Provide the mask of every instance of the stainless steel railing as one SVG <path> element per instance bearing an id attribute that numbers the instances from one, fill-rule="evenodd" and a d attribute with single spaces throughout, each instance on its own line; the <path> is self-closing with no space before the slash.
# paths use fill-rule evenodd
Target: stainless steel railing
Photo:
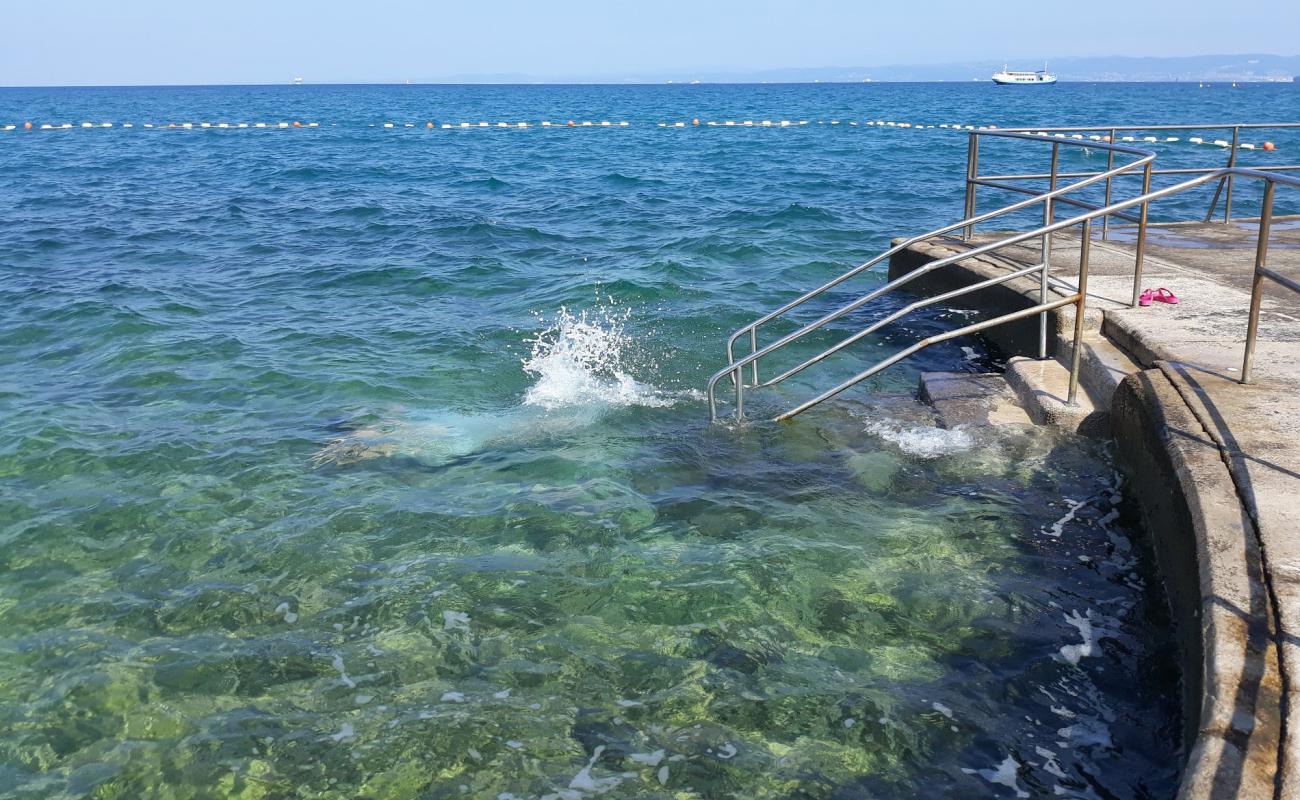
<path id="1" fill-rule="evenodd" d="M 1231 139 L 1201 140 L 1206 145 L 1217 145 L 1227 151 L 1226 169 L 1238 166 L 1239 155 L 1243 150 L 1241 131 L 1293 130 L 1300 129 L 1300 123 L 1239 123 L 1229 124 L 1062 127 L 1013 128 L 1003 130 L 1030 133 L 1045 133 L 1053 137 L 1077 142 L 1086 139 L 1087 134 L 1106 137 L 1101 143 L 1130 142 L 1137 144 L 1159 143 L 1159 137 L 1120 136 L 1129 133 L 1188 133 L 1231 132 Z M 1052 175 L 1043 173 L 994 175 L 979 175 L 979 149 L 975 147 L 970 152 L 966 193 L 967 210 L 973 210 L 976 187 L 983 186 L 1014 191 L 1025 191 L 1024 187 L 1015 186 L 1008 181 L 1040 181 L 1052 179 Z M 1232 222 L 1233 192 L 1233 176 L 1220 178 L 1204 220 L 1208 222 L 1213 219 L 1220 197 L 1224 197 L 1223 222 Z M 1166 168 L 1152 170 L 1152 176 L 1209 174 L 1221 167 L 1203 168 Z M 1255 166 L 1253 168 L 1273 172 L 1300 171 L 1300 165 Z M 1108 178 L 1105 182 L 1103 205 L 1109 205 L 1113 200 L 1113 182 Z M 1055 173 L 1055 178 L 1077 178 L 1097 174 L 1093 172 Z M 1109 238 L 1110 216 L 1102 219 L 1102 237 Z M 1114 151 L 1107 156 L 1107 171 L 1113 167 Z M 1142 189 L 1144 193 L 1150 189 L 1148 180 Z M 1114 176 L 1123 177 L 1133 172 Z"/>
<path id="2" fill-rule="evenodd" d="M 1050 233 L 1069 225 L 1009 236 L 1000 241 L 932 262 L 879 288 L 760 348 L 757 335 L 760 327 L 777 319 L 833 288 L 881 263 L 892 255 L 914 245 L 1040 204 L 1044 205 L 1044 219 L 1051 221 L 1053 204 L 1072 192 L 1110 179 L 1131 170 L 1149 171 L 1156 154 L 1134 147 L 1110 143 L 1104 149 L 1135 158 L 1130 162 L 983 214 L 969 214 L 961 221 L 903 241 L 870 260 L 850 270 L 733 332 L 726 343 L 729 366 L 711 376 L 707 389 L 711 418 L 717 420 L 717 383 L 730 375 L 735 391 L 735 417 L 743 418 L 744 389 L 770 386 L 784 380 L 867 335 L 887 322 L 881 322 L 771 380 L 761 381 L 759 374 L 759 360 L 925 274 L 963 259 L 987 253 L 1034 238 L 1040 239 L 1044 261 L 1028 272 L 1041 271 L 1042 304 L 1047 304 L 1050 266 Z M 986 129 L 970 132 L 971 141 L 978 147 L 978 137 L 985 136 L 1052 144 L 1053 170 L 1058 166 L 1060 145 L 1097 148 L 1093 142 L 1056 139 L 1023 132 Z M 1046 356 L 1047 312 L 1066 303 L 1056 303 L 1040 310 L 1040 352 Z M 747 333 L 750 340 L 750 354 L 739 359 L 734 356 L 734 344 Z M 745 385 L 742 370 L 749 366 L 753 383 Z M 944 297 L 950 299 L 977 289 L 968 287 Z M 1002 283 L 1021 275 L 1000 278 L 993 283 Z M 901 318 L 901 312 L 888 321 Z M 920 304 L 929 305 L 938 299 Z"/>
<path id="3" fill-rule="evenodd" d="M 1155 153 L 1121 145 L 1042 136 L 1022 131 L 982 130 L 971 132 L 971 155 L 968 159 L 967 186 L 978 179 L 978 137 L 1011 138 L 1053 143 L 1049 190 L 992 212 L 975 215 L 973 194 L 967 193 L 966 219 L 904 242 L 734 332 L 727 341 L 728 366 L 712 375 L 707 385 L 711 418 L 717 420 L 717 384 L 729 375 L 735 388 L 735 418 L 743 419 L 744 389 L 773 386 L 918 309 L 1036 273 L 1040 278 L 1040 303 L 1030 308 L 928 337 L 881 361 L 811 399 L 775 417 L 787 420 L 931 345 L 1035 315 L 1040 315 L 1040 358 L 1046 358 L 1047 313 L 1059 307 L 1075 304 L 1074 339 L 1067 403 L 1076 403 L 1093 223 L 1135 208 L 1139 209 L 1133 300 L 1136 306 L 1141 280 L 1149 204 L 1216 180 L 1222 185 L 1236 178 L 1262 180 L 1265 188 L 1243 380 L 1247 382 L 1256 334 L 1262 281 L 1266 277 L 1300 292 L 1300 285 L 1265 266 L 1273 209 L 1273 193 L 1277 184 L 1300 187 L 1300 180 L 1271 171 L 1228 167 L 1202 171 L 1187 181 L 1153 191 L 1149 190 Z M 920 276 L 958 261 L 990 253 L 1039 238 L 1042 256 L 1040 263 L 911 304 L 866 327 L 816 355 L 766 381 L 759 380 L 758 361 Z M 967 231 L 979 223 L 1036 205 L 1044 204 L 1044 224 L 1032 230 L 1009 235 L 929 263 L 878 288 L 759 349 L 757 329 L 912 245 L 958 230 Z M 1108 185 L 1116 176 L 1133 174 L 1140 168 L 1144 187 L 1138 196 L 1098 207 L 1076 202 L 1088 208 L 1084 213 L 1060 222 L 1053 221 L 1055 204 L 1075 201 L 1066 194 L 1103 181 Z M 1082 227 L 1078 286 L 1072 295 L 1049 301 L 1052 234 L 1077 225 Z M 1107 148 L 1111 164 L 1116 153 L 1139 156 L 1132 163 L 1085 175 L 1077 182 L 1057 188 L 1060 144 Z M 751 353 L 737 360 L 734 356 L 734 342 L 749 333 Z M 742 377 L 744 368 L 750 366 L 754 383 L 746 385 Z"/>

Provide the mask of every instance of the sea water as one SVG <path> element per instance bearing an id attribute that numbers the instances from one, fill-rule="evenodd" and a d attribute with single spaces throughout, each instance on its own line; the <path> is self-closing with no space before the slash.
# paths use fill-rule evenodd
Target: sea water
<path id="1" fill-rule="evenodd" d="M 958 218 L 966 133 L 866 126 L 868 120 L 980 125 L 1165 122 L 1287 117 L 1298 96 L 1289 87 L 1069 86 L 1026 91 L 981 85 L 514 87 L 295 87 L 0 90 L 0 182 L 0 767 L 0 795 L 25 798 L 806 797 L 1168 797 L 1181 759 L 1178 678 L 1165 602 L 1106 445 L 1042 431 L 942 430 L 912 396 L 920 369 L 989 370 L 996 358 L 969 342 L 937 347 L 786 425 L 761 420 L 921 337 L 968 319 L 943 307 L 910 317 L 777 391 L 753 392 L 748 424 L 710 425 L 702 390 L 732 329 L 881 251 L 890 241 Z M 1217 165 L 1225 153 L 1181 144 L 1166 155 L 1181 164 Z M 792 120 L 791 127 L 694 127 L 693 120 Z M 530 121 L 528 129 L 441 129 L 459 121 Z M 872 275 L 834 295 L 842 300 L 882 280 Z M 1105 156 L 1079 151 L 1070 163 L 1097 167 Z"/>

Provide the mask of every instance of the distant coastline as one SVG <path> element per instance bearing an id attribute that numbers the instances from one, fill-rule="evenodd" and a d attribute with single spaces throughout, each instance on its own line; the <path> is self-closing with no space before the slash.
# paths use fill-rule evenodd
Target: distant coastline
<path id="1" fill-rule="evenodd" d="M 1247 83 L 1294 83 L 1300 75 L 1300 55 L 1252 54 L 1205 55 L 1176 57 L 1053 57 L 1050 53 L 1030 56 L 929 64 L 907 64 L 750 70 L 700 66 L 670 70 L 650 70 L 600 74 L 588 73 L 557 74 L 477 73 L 418 75 L 313 75 L 309 72 L 270 76 L 264 81 L 208 84 L 151 84 L 156 85 L 290 85 L 299 74 L 304 85 L 594 85 L 887 83 L 984 82 L 1005 64 L 1014 69 L 1038 69 L 1047 61 L 1062 83 L 1162 83 L 1166 82 Z"/>

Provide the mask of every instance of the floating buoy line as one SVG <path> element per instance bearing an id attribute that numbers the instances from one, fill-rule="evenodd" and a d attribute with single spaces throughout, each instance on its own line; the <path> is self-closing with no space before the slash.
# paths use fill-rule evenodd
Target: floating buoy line
<path id="1" fill-rule="evenodd" d="M 789 119 L 702 120 L 695 118 L 688 120 L 665 121 L 654 123 L 660 129 L 711 128 L 797 128 L 811 126 L 875 127 L 917 130 L 940 129 L 963 131 L 996 130 L 997 126 L 980 126 L 952 123 L 933 124 L 882 120 L 865 121 L 834 119 L 825 120 Z M 323 124 L 315 121 L 241 122 L 197 122 L 139 123 L 126 122 L 36 123 L 27 121 L 0 125 L 0 132 L 31 131 L 57 131 L 99 129 L 189 130 L 228 130 L 261 129 L 288 130 L 321 128 Z M 589 120 L 543 121 L 378 122 L 366 124 L 368 128 L 391 129 L 458 130 L 608 128 L 636 127 L 629 121 Z M 1143 136 L 1124 135 L 1115 137 L 1121 143 L 1185 143 L 1231 149 L 1232 143 L 1223 139 L 1208 139 L 1203 137 Z M 1110 135 L 1052 132 L 1040 130 L 1034 134 L 1049 139 L 1085 140 L 1100 143 L 1111 142 Z M 1238 143 L 1238 149 L 1272 151 L 1277 149 L 1273 141 L 1259 143 Z"/>

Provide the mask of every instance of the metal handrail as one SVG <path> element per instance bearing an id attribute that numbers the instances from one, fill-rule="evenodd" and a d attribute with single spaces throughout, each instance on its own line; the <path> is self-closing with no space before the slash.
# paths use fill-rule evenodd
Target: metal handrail
<path id="1" fill-rule="evenodd" d="M 754 388 L 760 385 L 757 363 L 760 358 L 844 316 L 878 296 L 931 270 L 984 251 L 978 249 L 959 256 L 934 262 L 818 319 L 760 349 L 757 344 L 757 329 L 857 275 L 875 266 L 896 253 L 921 242 L 1042 203 L 1045 207 L 1045 218 L 1051 218 L 1053 202 L 1065 194 L 1102 181 L 1126 171 L 1141 168 L 1148 171 L 1155 154 L 1136 147 L 1109 143 L 1105 149 L 1138 157 L 1132 162 L 1060 188 L 1053 186 L 1051 190 L 984 214 L 968 213 L 962 221 L 913 237 L 894 246 L 872 259 L 848 271 L 733 332 L 727 342 L 728 367 L 714 374 L 707 383 L 711 417 L 716 420 L 716 384 L 729 374 L 736 389 L 737 416 L 743 415 L 743 382 L 741 369 L 750 364 Z M 971 131 L 969 135 L 974 148 L 980 135 L 1051 143 L 1053 168 L 1057 164 L 1060 144 L 1093 147 L 1096 143 L 1057 139 L 1016 131 L 988 129 Z M 738 361 L 734 355 L 734 343 L 747 332 L 750 336 L 751 353 Z M 1044 239 L 1045 264 L 1050 244 Z M 1046 316 L 1041 321 L 1045 339 Z M 1014 239 L 1018 242 L 1039 234 Z M 1044 292 L 1048 280 L 1044 277 Z"/>
<path id="2" fill-rule="evenodd" d="M 1082 228 L 1078 285 L 1073 295 L 1052 302 L 1047 301 L 1049 259 L 1035 266 L 959 289 L 909 306 L 771 380 L 755 386 L 770 386 L 825 358 L 891 321 L 895 321 L 917 308 L 1038 272 L 1042 275 L 1042 300 L 1037 306 L 929 337 L 879 362 L 836 386 L 776 417 L 777 421 L 791 418 L 929 346 L 944 341 L 1072 304 L 1076 305 L 1068 404 L 1076 404 L 1090 256 L 1092 221 L 1138 205 L 1143 209 L 1143 223 L 1150 203 L 1214 181 L 1238 177 L 1265 181 L 1265 192 L 1260 221 L 1253 288 L 1242 382 L 1249 382 L 1257 330 L 1262 282 L 1266 277 L 1300 293 L 1300 284 L 1267 268 L 1266 263 L 1275 186 L 1279 183 L 1300 188 L 1300 179 L 1259 170 L 1235 167 L 1219 169 L 1182 182 L 1086 212 L 1070 219 L 1046 224 L 1033 230 L 1012 235 L 930 263 L 891 282 L 830 315 L 722 369 L 709 380 L 708 393 L 711 417 L 716 420 L 716 384 L 722 377 L 733 375 L 737 389 L 736 418 L 743 417 L 743 383 L 739 378 L 742 367 L 811 331 L 920 275 L 951 263 L 1041 236 L 1046 242 L 1051 234 L 1080 224 Z M 1135 296 L 1141 280 L 1139 260 L 1134 283 Z"/>
<path id="3" fill-rule="evenodd" d="M 1117 134 L 1121 132 L 1185 131 L 1232 131 L 1231 142 L 1225 140 L 1221 143 L 1229 152 L 1226 168 L 1237 167 L 1241 130 L 1259 130 L 1270 129 L 1287 130 L 1300 128 L 1300 123 L 1289 122 L 1285 123 L 1226 123 L 1195 125 L 1147 125 L 1117 126 L 1012 128 L 1008 131 L 1045 133 L 1057 139 L 1067 133 L 1108 132 L 1110 142 L 1118 141 Z M 973 195 L 971 183 L 1005 189 L 1017 189 L 1001 183 L 1012 180 L 1047 180 L 1050 176 L 1046 174 L 1006 175 L 978 175 L 978 157 L 976 153 L 974 170 L 968 169 L 968 206 Z M 1213 218 L 1220 196 L 1224 197 L 1224 223 L 1232 222 L 1233 180 L 1231 175 L 1220 180 L 1203 221 L 1208 222 Z M 1153 175 L 1174 175 L 1207 174 L 1217 168 L 1175 168 L 1153 170 Z M 1263 171 L 1300 171 L 1300 165 L 1256 166 Z M 1112 184 L 1108 178 L 1105 187 L 1104 205 L 1111 204 Z M 1101 236 L 1109 238 L 1109 217 L 1104 217 Z M 1094 173 L 1079 173 L 1057 174 L 1057 178 L 1086 176 Z M 1113 165 L 1113 153 L 1108 153 L 1107 170 Z M 1124 177 L 1135 173 L 1125 173 L 1114 177 Z"/>

